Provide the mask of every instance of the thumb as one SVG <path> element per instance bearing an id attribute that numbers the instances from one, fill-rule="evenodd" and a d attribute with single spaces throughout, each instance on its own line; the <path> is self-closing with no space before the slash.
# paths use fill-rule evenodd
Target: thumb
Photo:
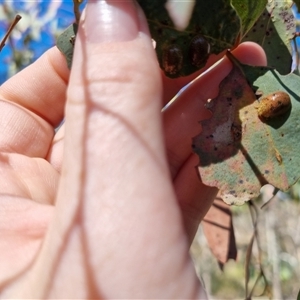
<path id="1" fill-rule="evenodd" d="M 102 0 L 89 2 L 82 16 L 76 40 L 72 70 L 67 94 L 65 147 L 64 164 L 62 176 L 62 186 L 66 191 L 61 193 L 62 205 L 67 205 L 69 211 L 71 206 L 74 210 L 73 214 L 78 210 L 77 206 L 82 199 L 74 200 L 88 191 L 95 196 L 99 191 L 99 175 L 104 180 L 103 175 L 108 181 L 104 185 L 112 189 L 118 172 L 125 174 L 124 164 L 128 165 L 128 157 L 132 159 L 132 153 L 136 153 L 137 143 L 131 143 L 133 139 L 144 146 L 161 165 L 165 163 L 161 119 L 161 77 L 156 57 L 143 13 L 134 1 L 127 1 Z M 72 204 L 66 202 L 65 198 L 72 199 Z M 70 196 L 70 187 L 74 194 Z M 84 194 L 85 198 L 92 195 Z"/>
<path id="2" fill-rule="evenodd" d="M 143 14 L 133 1 L 107 1 L 90 1 L 80 23 L 77 36 L 73 63 L 67 97 L 64 159 L 55 215 L 38 258 L 27 280 L 31 282 L 22 288 L 22 297 L 41 298 L 128 298 L 144 297 L 159 298 L 189 298 L 199 294 L 199 284 L 188 256 L 188 247 L 166 161 L 161 116 L 162 96 L 161 75 Z"/>

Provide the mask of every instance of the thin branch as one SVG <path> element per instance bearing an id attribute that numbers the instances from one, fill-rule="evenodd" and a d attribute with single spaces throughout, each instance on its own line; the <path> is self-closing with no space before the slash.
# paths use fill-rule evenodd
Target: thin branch
<path id="1" fill-rule="evenodd" d="M 17 14 L 14 19 L 12 23 L 8 29 L 4 37 L 0 43 L 0 52 L 1 52 L 9 36 L 16 25 L 20 20 L 22 18 L 21 16 Z"/>
<path id="2" fill-rule="evenodd" d="M 77 25 L 78 23 L 79 25 L 80 16 L 81 14 L 79 8 L 80 4 L 84 1 L 82 0 L 73 0 L 74 8 L 74 13 Z"/>
<path id="3" fill-rule="evenodd" d="M 245 287 L 246 300 L 251 300 L 255 290 L 261 278 L 264 280 L 264 289 L 262 295 L 266 293 L 269 289 L 269 285 L 263 269 L 262 260 L 262 250 L 259 237 L 258 228 L 259 210 L 255 203 L 251 200 L 246 204 L 248 204 L 254 230 L 249 244 L 247 249 L 246 258 L 245 268 L 246 272 L 245 281 L 246 282 Z M 249 289 L 250 273 L 250 262 L 253 252 L 253 247 L 256 240 L 258 251 L 258 255 L 259 273 L 253 285 L 251 290 Z"/>

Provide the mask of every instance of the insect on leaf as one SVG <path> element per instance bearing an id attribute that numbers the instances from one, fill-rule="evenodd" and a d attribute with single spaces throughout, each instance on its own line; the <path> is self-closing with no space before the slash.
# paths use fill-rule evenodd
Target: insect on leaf
<path id="1" fill-rule="evenodd" d="M 227 49 L 234 48 L 240 34 L 241 26 L 241 21 L 235 10 L 231 5 L 230 0 L 216 0 L 212 1 L 202 0 L 195 0 L 195 4 L 188 24 L 184 30 L 178 30 L 166 7 L 167 0 L 137 0 L 146 15 L 152 38 L 156 41 L 156 51 L 160 66 L 168 77 L 174 78 L 191 74 L 205 66 L 207 60 L 210 54 L 218 54 Z"/>
<path id="2" fill-rule="evenodd" d="M 204 184 L 217 187 L 221 190 L 220 195 L 224 201 L 230 204 L 241 204 L 259 195 L 260 189 L 264 184 L 269 183 L 281 190 L 285 191 L 299 179 L 300 175 L 299 167 L 300 163 L 299 141 L 300 127 L 300 97 L 300 77 L 294 74 L 282 76 L 272 68 L 240 65 L 240 68 L 235 65 L 229 75 L 221 82 L 218 96 L 207 104 L 207 108 L 213 113 L 211 119 L 202 121 L 202 132 L 193 139 L 193 149 L 200 157 L 199 172 Z M 291 109 L 278 116 L 265 120 L 258 117 L 257 107 L 259 103 L 253 89 L 266 95 L 275 91 L 282 91 L 289 94 L 291 101 Z"/>

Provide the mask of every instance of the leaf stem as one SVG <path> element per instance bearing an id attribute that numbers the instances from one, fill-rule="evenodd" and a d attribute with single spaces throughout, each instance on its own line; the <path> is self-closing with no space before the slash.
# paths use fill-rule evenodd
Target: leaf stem
<path id="1" fill-rule="evenodd" d="M 9 36 L 16 25 L 20 20 L 22 18 L 21 16 L 17 14 L 14 19 L 7 31 L 5 35 L 0 43 L 0 52 L 1 52 Z"/>
<path id="2" fill-rule="evenodd" d="M 226 55 L 226 57 L 230 60 L 233 65 L 234 66 L 238 68 L 241 72 L 245 78 L 246 78 L 245 74 L 241 66 L 241 64 L 239 60 L 232 54 L 230 50 L 227 50 Z"/>

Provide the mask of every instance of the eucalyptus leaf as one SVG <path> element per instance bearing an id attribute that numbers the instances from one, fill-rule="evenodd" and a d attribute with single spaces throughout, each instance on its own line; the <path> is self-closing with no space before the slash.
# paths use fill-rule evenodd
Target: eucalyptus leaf
<path id="1" fill-rule="evenodd" d="M 147 18 L 152 37 L 156 42 L 156 50 L 160 66 L 168 77 L 174 78 L 182 76 L 186 76 L 202 68 L 205 64 L 210 54 L 218 54 L 224 50 L 233 48 L 238 40 L 241 28 L 241 22 L 239 17 L 229 0 L 216 0 L 212 1 L 202 0 L 196 0 L 190 20 L 187 26 L 184 30 L 178 30 L 170 16 L 166 7 L 167 0 L 137 0 L 144 11 Z"/>
<path id="2" fill-rule="evenodd" d="M 64 31 L 64 32 L 60 34 L 57 40 L 57 46 L 59 50 L 63 53 L 66 59 L 67 63 L 69 69 L 71 69 L 74 47 L 75 39 L 78 27 L 79 26 L 75 23 L 71 25 Z"/>
<path id="3" fill-rule="evenodd" d="M 300 175 L 299 167 L 300 163 L 299 141 L 300 131 L 300 77 L 294 74 L 280 75 L 276 70 L 266 67 L 256 67 L 244 65 L 234 67 L 230 74 L 220 84 L 219 96 L 207 103 L 207 107 L 212 113 L 211 119 L 202 121 L 202 132 L 193 139 L 193 149 L 200 157 L 199 171 L 203 184 L 219 187 L 222 199 L 230 204 L 241 204 L 259 195 L 261 186 L 269 183 L 281 190 L 286 191 L 299 179 Z M 258 117 L 257 107 L 258 103 L 256 93 L 266 95 L 277 91 L 282 91 L 289 94 L 291 101 L 291 110 L 287 111 L 282 115 L 264 121 Z"/>
<path id="4" fill-rule="evenodd" d="M 264 10 L 267 4 L 267 0 L 232 0 L 232 4 L 238 13 L 239 17 L 241 18 L 242 26 L 242 31 L 241 33 L 242 37 L 251 29 L 259 17 L 260 17 Z"/>
<path id="5" fill-rule="evenodd" d="M 287 74 L 291 72 L 292 58 L 292 50 L 291 41 L 294 37 L 296 29 L 296 22 L 291 8 L 293 3 L 291 0 L 287 0 L 283 1 L 279 0 L 270 0 L 260 17 L 248 33 L 244 37 L 243 41 L 253 41 L 262 46 L 266 54 L 268 62 L 268 66 L 275 68 L 282 74 Z"/>

